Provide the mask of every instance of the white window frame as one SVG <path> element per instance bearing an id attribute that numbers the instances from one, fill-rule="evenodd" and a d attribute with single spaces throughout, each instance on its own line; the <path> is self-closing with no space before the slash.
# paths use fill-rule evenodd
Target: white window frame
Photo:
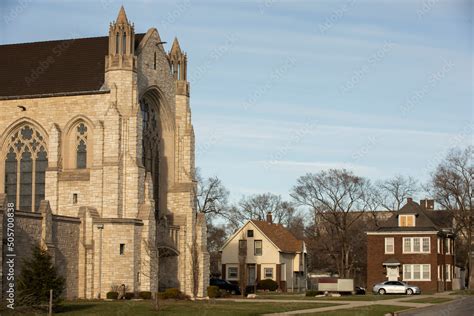
<path id="1" fill-rule="evenodd" d="M 398 223 L 399 227 L 415 227 L 416 225 L 416 216 L 412 214 L 405 214 L 403 215 L 399 215 L 398 218 Z M 402 220 L 400 219 L 405 218 L 405 219 L 407 218 L 410 217 L 413 219 L 413 225 L 407 226 L 409 225 L 406 225 L 402 226 L 401 224 Z M 406 223 L 406 220 L 405 221 Z"/>
<path id="2" fill-rule="evenodd" d="M 394 247 L 395 249 L 394 237 L 386 237 L 385 240 L 385 254 L 394 254 L 395 250 Z M 392 246 L 392 251 L 388 250 L 388 247 Z"/>
<path id="3" fill-rule="evenodd" d="M 440 254 L 441 254 L 441 238 L 438 237 L 437 240 L 437 253 Z"/>
<path id="4" fill-rule="evenodd" d="M 230 266 L 232 267 L 227 267 L 227 279 L 230 279 L 234 280 L 239 278 L 239 269 L 238 267 L 234 267 Z M 235 269 L 236 272 L 235 273 L 236 275 L 235 276 L 231 276 L 231 269 Z"/>
<path id="5" fill-rule="evenodd" d="M 451 271 L 452 273 L 451 268 L 451 264 L 446 264 L 445 271 L 446 282 L 447 281 L 451 281 L 452 278 Z"/>
<path id="6" fill-rule="evenodd" d="M 254 256 L 262 256 L 263 254 L 263 240 L 254 240 Z M 260 247 L 257 248 L 257 243 L 260 243 Z M 260 253 L 257 253 L 257 249 L 260 249 Z"/>
<path id="7" fill-rule="evenodd" d="M 431 238 L 429 237 L 403 237 L 403 247 L 402 251 L 404 254 L 421 253 L 431 253 Z M 423 241 L 424 239 L 428 240 L 428 251 L 424 251 L 423 248 Z M 414 250 L 414 246 L 415 240 L 417 240 L 419 244 L 419 250 L 417 251 Z M 406 240 L 409 240 L 409 249 L 407 249 L 406 244 Z"/>
<path id="8" fill-rule="evenodd" d="M 447 238 L 445 240 L 446 249 L 445 254 L 450 254 L 452 253 L 451 249 L 452 251 L 451 246 L 451 239 Z"/>
<path id="9" fill-rule="evenodd" d="M 441 281 L 441 265 L 437 265 L 437 273 L 438 281 Z"/>
<path id="10" fill-rule="evenodd" d="M 403 267 L 403 281 L 431 281 L 431 264 L 404 264 Z M 419 272 L 420 278 L 414 278 L 415 271 L 415 267 Z M 424 274 L 428 271 L 428 278 L 424 278 Z"/>
<path id="11" fill-rule="evenodd" d="M 265 267 L 264 270 L 264 279 L 273 279 L 273 269 L 274 271 L 273 267 Z M 271 276 L 267 276 L 267 271 L 270 271 L 271 272 Z"/>

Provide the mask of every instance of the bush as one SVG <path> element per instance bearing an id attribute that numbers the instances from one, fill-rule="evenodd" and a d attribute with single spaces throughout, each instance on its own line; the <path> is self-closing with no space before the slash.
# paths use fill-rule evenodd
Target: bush
<path id="1" fill-rule="evenodd" d="M 220 297 L 220 290 L 218 286 L 208 286 L 207 289 L 208 296 L 211 298 L 216 298 Z"/>
<path id="2" fill-rule="evenodd" d="M 261 290 L 265 290 L 274 291 L 278 289 L 278 284 L 276 281 L 269 279 L 258 281 L 257 288 Z"/>
<path id="3" fill-rule="evenodd" d="M 118 297 L 118 292 L 114 291 L 109 291 L 111 292 L 107 292 L 106 297 L 108 299 L 112 299 L 116 300 Z"/>
<path id="4" fill-rule="evenodd" d="M 161 299 L 171 299 L 182 300 L 189 299 L 189 296 L 182 293 L 179 289 L 175 288 L 168 288 L 170 289 L 166 289 L 165 292 L 159 292 L 158 294 L 158 298 Z"/>
<path id="5" fill-rule="evenodd" d="M 138 297 L 142 299 L 147 300 L 151 299 L 152 295 L 150 291 L 141 291 L 140 293 L 139 291 Z"/>
<path id="6" fill-rule="evenodd" d="M 308 290 L 305 295 L 308 297 L 313 297 L 317 295 L 318 295 L 319 292 L 314 290 Z"/>
<path id="7" fill-rule="evenodd" d="M 126 300 L 130 300 L 134 298 L 135 297 L 135 293 L 131 292 L 126 292 L 125 294 L 125 298 Z"/>

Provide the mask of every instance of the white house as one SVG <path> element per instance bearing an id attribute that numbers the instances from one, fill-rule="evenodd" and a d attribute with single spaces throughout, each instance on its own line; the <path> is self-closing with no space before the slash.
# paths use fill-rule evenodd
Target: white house
<path id="1" fill-rule="evenodd" d="M 233 235 L 226 242 L 221 249 L 221 268 L 222 278 L 234 283 L 242 284 L 241 280 L 244 280 L 245 285 L 253 285 L 260 280 L 267 279 L 271 279 L 277 282 L 281 291 L 300 291 L 306 289 L 306 248 L 303 240 L 299 240 L 288 230 L 283 225 L 273 223 L 271 213 L 267 213 L 267 221 L 250 220 Z"/>

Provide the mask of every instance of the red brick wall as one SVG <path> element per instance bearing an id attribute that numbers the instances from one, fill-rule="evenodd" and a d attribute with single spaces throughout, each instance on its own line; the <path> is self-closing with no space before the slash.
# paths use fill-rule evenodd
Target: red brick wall
<path id="1" fill-rule="evenodd" d="M 403 280 L 403 264 L 431 264 L 431 281 L 409 281 L 409 283 L 420 287 L 423 292 L 431 292 L 442 291 L 444 288 L 438 288 L 438 275 L 437 268 L 438 264 L 454 263 L 454 256 L 450 255 L 446 256 L 437 254 L 437 235 L 416 235 L 407 233 L 398 235 L 367 235 L 367 241 L 368 245 L 367 250 L 367 286 L 369 290 L 376 284 L 387 280 L 385 268 L 383 264 L 386 260 L 394 258 L 401 262 L 400 271 L 400 276 L 399 280 Z M 431 250 L 429 254 L 402 254 L 403 241 L 403 237 L 430 237 L 430 246 Z M 385 254 L 385 237 L 393 237 L 395 243 L 394 254 Z M 451 282 L 446 282 L 446 290 L 451 289 Z"/>

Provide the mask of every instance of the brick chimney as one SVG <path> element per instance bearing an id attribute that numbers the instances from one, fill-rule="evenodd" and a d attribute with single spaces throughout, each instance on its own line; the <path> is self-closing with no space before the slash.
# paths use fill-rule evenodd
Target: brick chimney
<path id="1" fill-rule="evenodd" d="M 434 200 L 432 199 L 422 199 L 424 200 L 420 200 L 420 206 L 425 209 L 428 210 L 434 210 Z"/>
<path id="2" fill-rule="evenodd" d="M 272 224 L 273 220 L 272 217 L 272 212 L 267 212 L 266 218 L 268 223 L 271 224 Z"/>
<path id="3" fill-rule="evenodd" d="M 408 197 L 407 200 L 407 204 L 413 202 L 413 199 L 410 197 Z"/>

